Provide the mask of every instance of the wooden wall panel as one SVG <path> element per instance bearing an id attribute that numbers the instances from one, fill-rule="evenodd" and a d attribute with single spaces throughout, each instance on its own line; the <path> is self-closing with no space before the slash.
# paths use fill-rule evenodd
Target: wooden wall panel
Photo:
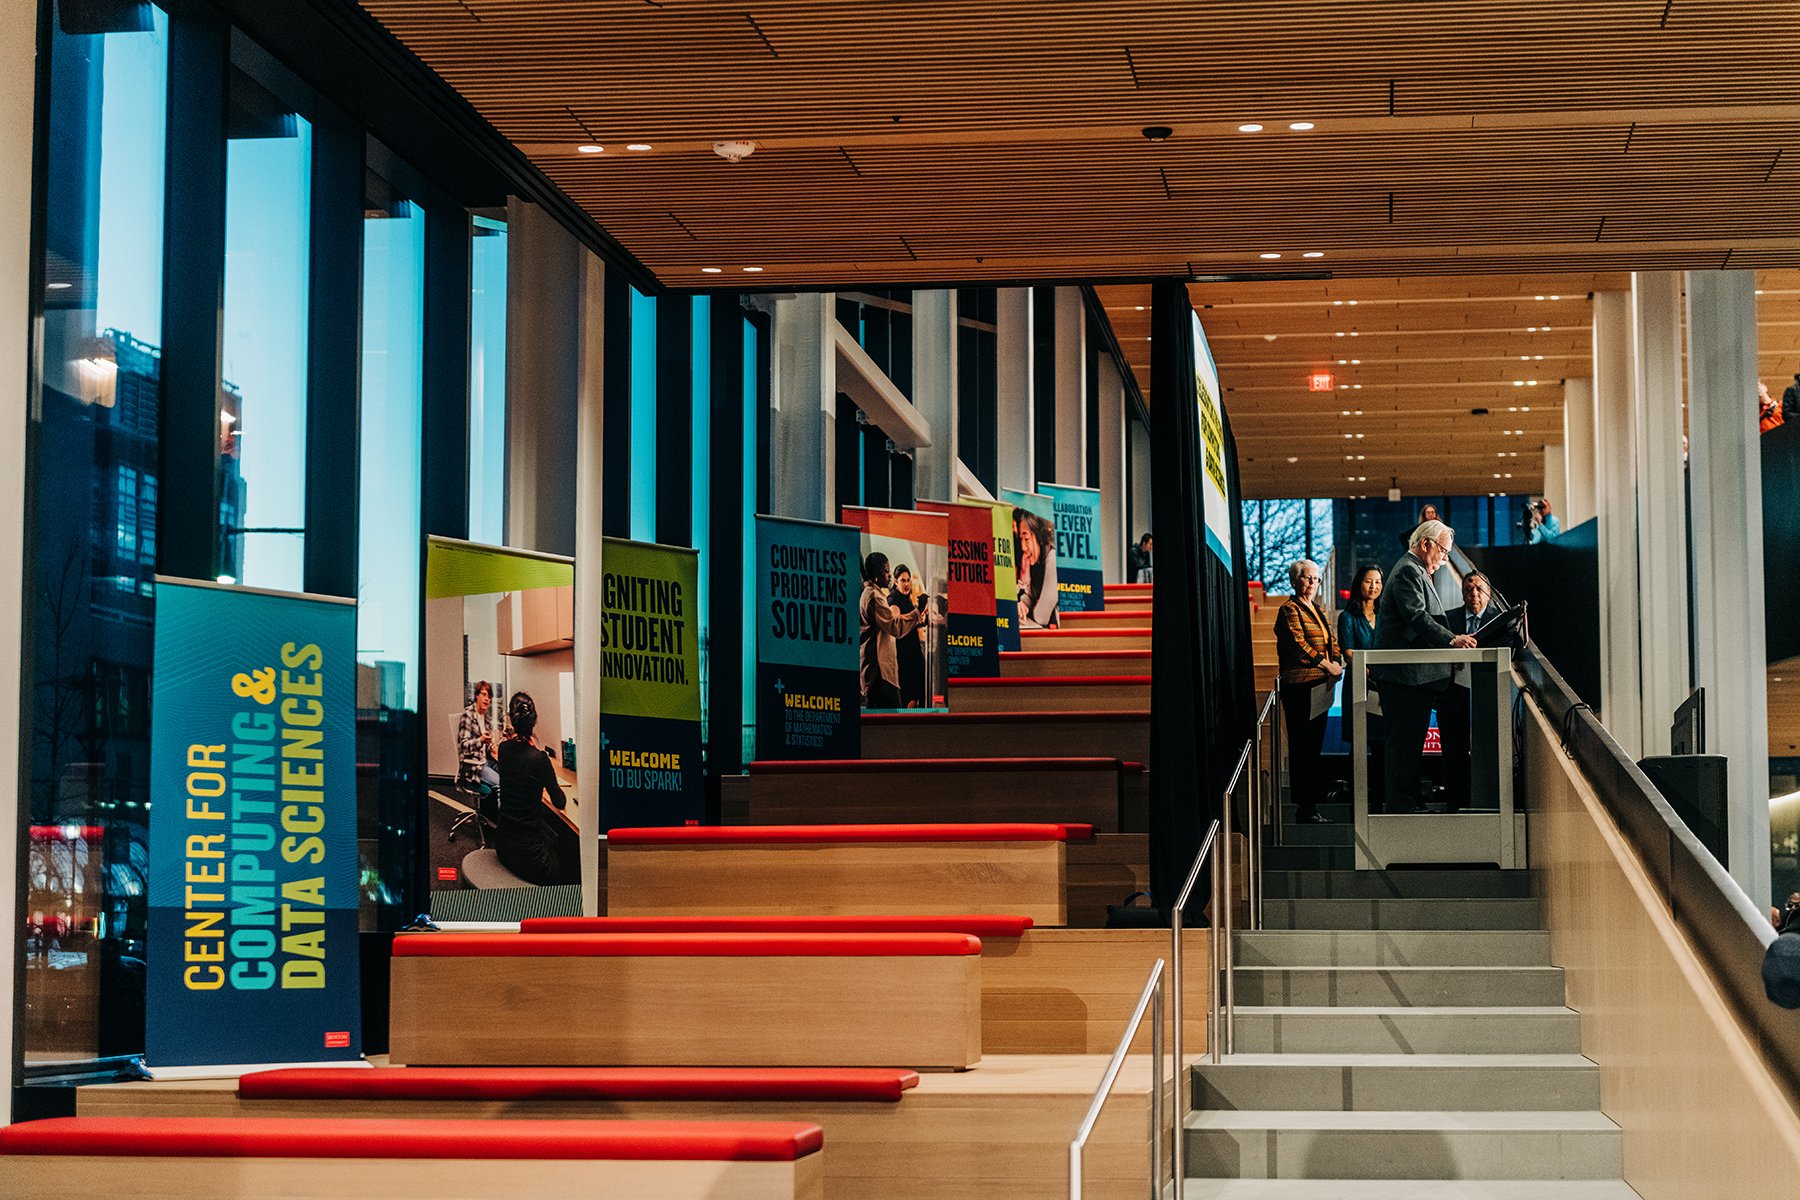
<path id="1" fill-rule="evenodd" d="M 1569 1004 L 1582 1013 L 1583 1051 L 1601 1067 L 1602 1108 L 1624 1131 L 1625 1178 L 1645 1200 L 1792 1195 L 1800 1172 L 1800 1110 L 1770 1075 L 1654 890 L 1633 850 L 1560 749 L 1556 732 L 1528 700 L 1524 781 L 1532 801 L 1531 862 L 1539 873 L 1554 962 L 1565 969 Z"/>

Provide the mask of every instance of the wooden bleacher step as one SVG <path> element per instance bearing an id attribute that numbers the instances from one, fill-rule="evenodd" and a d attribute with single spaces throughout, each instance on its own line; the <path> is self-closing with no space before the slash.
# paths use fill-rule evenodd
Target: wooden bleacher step
<path id="1" fill-rule="evenodd" d="M 1053 676 L 1112 676 L 1151 673 L 1151 652 L 1149 648 L 1117 649 L 1069 649 L 1057 648 L 1039 649 L 1034 648 L 1013 652 L 1003 652 L 999 655 L 1000 677 L 1019 678 Z"/>
<path id="2" fill-rule="evenodd" d="M 901 824 L 615 829 L 608 838 L 608 913 L 623 916 L 817 913 L 823 915 L 947 913 L 991 913 L 1029 916 L 1038 925 L 1066 925 L 1067 842 L 1093 838 L 1091 826 L 1058 824 Z"/>
<path id="3" fill-rule="evenodd" d="M 983 1054 L 1076 1054 L 1109 1052 L 1131 1012 L 1151 963 L 1169 952 L 1169 933 L 1154 929 L 1123 930 L 1035 928 L 1027 917 L 980 915 L 847 916 L 829 917 L 807 915 L 766 917 L 716 916 L 627 918 L 537 917 L 521 922 L 521 933 L 802 932 L 871 933 L 898 932 L 954 932 L 980 938 Z M 1197 1005 L 1186 1010 L 1184 1043 L 1196 1053 L 1207 1047 L 1205 1009 Z M 1202 927 L 1184 932 L 1184 954 L 1208 954 L 1211 931 Z M 1140 1030 L 1140 1049 L 1149 1046 L 1149 1029 Z"/>
<path id="4" fill-rule="evenodd" d="M 1061 612 L 1058 617 L 1061 629 L 1097 630 L 1106 629 L 1150 629 L 1153 623 L 1153 610 L 1148 606 L 1129 608 L 1109 608 L 1097 611 L 1081 612 Z"/>
<path id="5" fill-rule="evenodd" d="M 1030 711 L 1034 712 L 1113 711 L 1145 711 L 1150 705 L 1150 675 L 1129 675 L 1125 676 L 1052 676 L 1028 678 L 954 678 L 948 681 L 948 702 L 952 712 Z"/>
<path id="6" fill-rule="evenodd" d="M 518 1065 L 856 1066 L 965 1069 L 981 1058 L 979 940 L 959 934 L 430 934 L 401 935 L 393 945 L 390 1014 L 390 1059 L 397 1064 L 459 1066 Z"/>
<path id="7" fill-rule="evenodd" d="M 722 789 L 722 815 L 728 824 L 864 824 L 955 822 L 1034 822 L 1050 817 L 1110 832 L 1119 831 L 1127 777 L 1141 776 L 1142 767 L 1110 757 L 920 758 L 758 762 L 751 763 L 745 776 L 727 778 Z"/>
<path id="8" fill-rule="evenodd" d="M 6 1195 L 42 1200 L 114 1200 L 122 1196 L 208 1200 L 339 1200 L 354 1196 L 378 1196 L 388 1200 L 523 1200 L 551 1196 L 596 1196 L 702 1200 L 728 1195 L 743 1200 L 824 1200 L 823 1132 L 817 1124 L 788 1122 L 523 1121 L 252 1118 L 124 1118 L 72 1117 L 27 1122 L 0 1129 Z"/>
<path id="9" fill-rule="evenodd" d="M 1152 631 L 1147 628 L 1117 628 L 1097 629 L 1076 628 L 1072 629 L 1021 630 L 1021 651 L 1123 651 L 1152 649 Z"/>
<path id="10" fill-rule="evenodd" d="M 1147 709 L 1114 711 L 1028 712 L 995 712 L 865 713 L 862 717 L 862 753 L 870 759 L 978 757 L 1000 752 L 1025 753 L 1049 748 L 1059 754 L 1086 757 L 1112 757 L 1146 764 L 1149 757 L 1149 713 Z"/>

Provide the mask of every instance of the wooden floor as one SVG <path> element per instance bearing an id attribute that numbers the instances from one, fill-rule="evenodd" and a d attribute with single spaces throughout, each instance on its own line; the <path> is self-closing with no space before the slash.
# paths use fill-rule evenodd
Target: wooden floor
<path id="1" fill-rule="evenodd" d="M 1107 1059 L 1104 1055 L 996 1055 L 988 1055 L 971 1071 L 930 1073 L 898 1103 L 772 1103 L 616 1102 L 611 1103 L 239 1102 L 232 1079 L 164 1081 L 87 1086 L 77 1089 L 77 1112 L 85 1116 L 364 1116 L 806 1120 L 819 1122 L 826 1131 L 826 1196 L 833 1200 L 1060 1200 L 1067 1196 L 1067 1145 L 1100 1079 Z M 1151 1063 L 1146 1055 L 1128 1058 L 1087 1149 L 1086 1195 L 1111 1200 L 1140 1200 L 1145 1190 Z M 1172 1063 L 1164 1061 L 1164 1104 L 1172 1103 Z"/>

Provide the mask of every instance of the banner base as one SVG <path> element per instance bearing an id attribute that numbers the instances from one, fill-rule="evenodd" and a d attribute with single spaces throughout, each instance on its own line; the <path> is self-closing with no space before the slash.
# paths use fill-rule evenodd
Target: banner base
<path id="1" fill-rule="evenodd" d="M 302 1062 L 166 1066 L 143 1065 L 145 1072 L 152 1081 L 166 1081 L 240 1078 L 244 1074 L 277 1069 L 318 1069 L 325 1068 L 364 1069 L 373 1066 L 365 1059 Z"/>

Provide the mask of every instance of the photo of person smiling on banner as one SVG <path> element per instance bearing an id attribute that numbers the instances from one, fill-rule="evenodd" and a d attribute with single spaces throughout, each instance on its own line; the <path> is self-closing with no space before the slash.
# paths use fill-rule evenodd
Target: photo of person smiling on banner
<path id="1" fill-rule="evenodd" d="M 1013 513 L 1018 594 L 1019 623 L 1022 628 L 1053 628 L 1059 625 L 1055 554 L 1055 532 L 1049 520 L 1024 508 L 1015 507 Z"/>

